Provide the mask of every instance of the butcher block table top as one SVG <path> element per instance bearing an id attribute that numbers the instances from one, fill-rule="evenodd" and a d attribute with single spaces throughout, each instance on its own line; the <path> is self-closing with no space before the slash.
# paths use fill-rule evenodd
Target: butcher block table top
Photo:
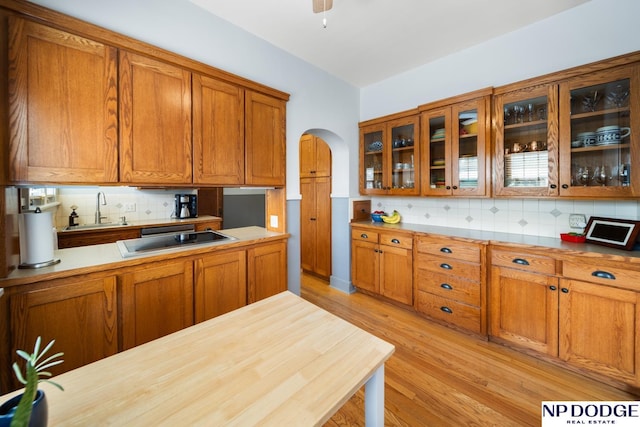
<path id="1" fill-rule="evenodd" d="M 178 425 L 297 426 L 322 425 L 377 371 L 383 371 L 385 362 L 394 351 L 394 346 L 317 307 L 290 292 L 286 291 L 269 298 L 107 358 L 57 376 L 53 379 L 65 388 L 64 392 L 44 383 L 39 386 L 45 390 L 49 404 L 49 425 L 149 425 Z"/>

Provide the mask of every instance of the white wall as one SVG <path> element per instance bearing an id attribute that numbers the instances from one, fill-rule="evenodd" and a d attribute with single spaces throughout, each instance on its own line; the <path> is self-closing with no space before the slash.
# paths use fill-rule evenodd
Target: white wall
<path id="1" fill-rule="evenodd" d="M 187 0 L 33 0 L 33 2 L 182 55 L 291 94 L 287 109 L 287 198 L 299 199 L 299 137 L 309 129 L 328 129 L 335 135 L 326 142 L 341 149 L 341 158 L 351 164 L 358 163 L 358 139 L 359 89 L 350 85 L 223 20 L 205 11 Z M 358 168 L 334 168 L 334 194 L 344 196 L 357 195 Z"/>
<path id="2" fill-rule="evenodd" d="M 398 75 L 361 89 L 360 120 L 365 120 L 408 109 L 432 101 L 487 87 L 507 84 L 634 51 L 640 50 L 640 0 L 592 0 L 584 4 L 524 28 Z M 440 42 L 437 40 L 425 40 L 425 44 Z"/>

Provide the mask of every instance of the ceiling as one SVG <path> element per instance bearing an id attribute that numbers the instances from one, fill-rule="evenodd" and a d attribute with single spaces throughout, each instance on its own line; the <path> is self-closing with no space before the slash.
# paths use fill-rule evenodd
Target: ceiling
<path id="1" fill-rule="evenodd" d="M 590 0 L 334 0 L 332 9 L 326 12 L 327 28 L 322 25 L 323 14 L 313 14 L 311 0 L 190 0 L 191 2 L 290 53 L 358 87 L 363 87 L 523 27 L 586 2 Z"/>

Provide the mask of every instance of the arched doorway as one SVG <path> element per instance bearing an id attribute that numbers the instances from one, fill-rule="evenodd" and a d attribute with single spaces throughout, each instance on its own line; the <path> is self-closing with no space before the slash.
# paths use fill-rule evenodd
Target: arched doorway
<path id="1" fill-rule="evenodd" d="M 331 275 L 332 258 L 331 253 L 332 238 L 331 233 L 331 218 L 332 214 L 331 201 L 331 185 L 332 175 L 331 148 L 321 137 L 306 133 L 301 136 L 299 144 L 299 170 L 301 199 L 300 212 L 300 254 L 302 271 L 329 280 Z"/>

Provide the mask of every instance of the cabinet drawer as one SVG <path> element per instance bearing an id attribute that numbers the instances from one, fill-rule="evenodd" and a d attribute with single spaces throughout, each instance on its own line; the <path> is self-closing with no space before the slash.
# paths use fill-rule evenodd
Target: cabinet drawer
<path id="1" fill-rule="evenodd" d="M 412 249 L 413 245 L 413 238 L 411 234 L 392 233 L 382 232 L 379 235 L 379 243 L 384 245 L 391 246 L 399 247 L 407 249 Z"/>
<path id="2" fill-rule="evenodd" d="M 480 306 L 480 286 L 478 282 L 470 281 L 450 275 L 438 273 L 418 268 L 416 280 L 416 285 L 418 290 L 427 292 L 470 305 Z"/>
<path id="3" fill-rule="evenodd" d="M 600 266 L 596 263 L 587 265 L 583 263 L 579 263 L 568 261 L 563 261 L 563 276 L 567 278 L 571 278 L 589 282 L 635 290 L 640 290 L 640 272 L 617 267 L 604 266 Z"/>
<path id="4" fill-rule="evenodd" d="M 481 310 L 477 307 L 471 306 L 438 296 L 422 291 L 418 291 L 417 300 L 417 310 L 432 318 L 437 319 L 477 333 L 481 333 Z"/>
<path id="5" fill-rule="evenodd" d="M 378 243 L 378 238 L 379 236 L 377 232 L 369 230 L 359 229 L 352 229 L 351 236 L 353 241 L 354 240 L 367 241 L 373 243 Z"/>
<path id="6" fill-rule="evenodd" d="M 499 266 L 535 272 L 535 273 L 552 275 L 556 274 L 556 260 L 552 258 L 536 254 L 518 251 L 492 250 L 491 255 L 491 264 L 495 266 Z"/>
<path id="7" fill-rule="evenodd" d="M 481 258 L 481 244 L 467 243 L 451 241 L 441 237 L 419 236 L 416 238 L 417 252 L 435 255 L 444 258 L 450 258 L 479 263 Z"/>
<path id="8" fill-rule="evenodd" d="M 444 259 L 440 257 L 431 255 L 418 254 L 416 260 L 416 268 L 442 274 L 453 277 L 454 276 L 477 282 L 481 281 L 481 268 L 480 264 L 466 262 L 453 259 Z"/>

